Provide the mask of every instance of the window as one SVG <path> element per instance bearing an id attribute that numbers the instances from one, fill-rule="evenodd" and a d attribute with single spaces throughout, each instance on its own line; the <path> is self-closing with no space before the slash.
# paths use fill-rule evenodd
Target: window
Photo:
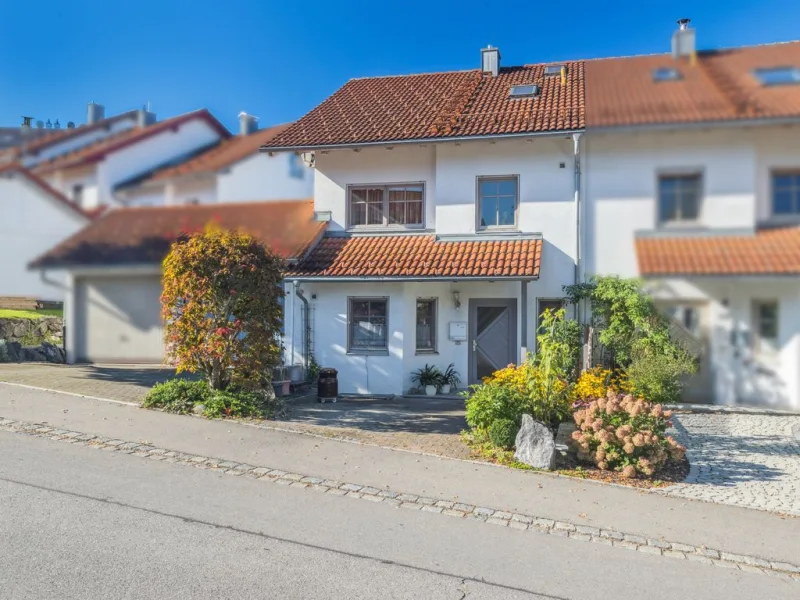
<path id="1" fill-rule="evenodd" d="M 653 81 L 657 82 L 674 81 L 680 80 L 682 78 L 680 73 L 677 69 L 669 67 L 661 67 L 663 68 L 658 68 L 653 71 Z"/>
<path id="2" fill-rule="evenodd" d="M 416 308 L 416 353 L 432 353 L 436 352 L 436 323 L 437 303 L 437 299 L 417 299 Z"/>
<path id="3" fill-rule="evenodd" d="M 779 326 L 778 321 L 778 303 L 775 301 L 753 301 L 753 315 L 756 350 L 762 353 L 775 352 L 777 348 Z"/>
<path id="4" fill-rule="evenodd" d="M 516 227 L 516 216 L 518 197 L 518 177 L 512 176 L 510 177 L 482 177 L 478 179 L 478 199 L 479 229 L 502 227 Z"/>
<path id="5" fill-rule="evenodd" d="M 664 175 L 659 178 L 658 186 L 659 200 L 659 219 L 661 223 L 694 221 L 698 220 L 700 199 L 701 177 L 697 174 L 692 175 Z"/>
<path id="6" fill-rule="evenodd" d="M 782 67 L 764 68 L 756 69 L 753 73 L 763 86 L 794 84 L 800 83 L 800 67 L 792 66 L 780 66 Z"/>
<path id="7" fill-rule="evenodd" d="M 561 64 L 555 64 L 553 65 L 549 65 L 545 66 L 544 75 L 547 76 L 551 76 L 560 75 L 565 66 Z"/>
<path id="8" fill-rule="evenodd" d="M 792 215 L 796 216 L 800 216 L 800 172 L 794 173 L 774 173 L 772 177 L 772 199 L 773 215 L 778 216 Z"/>
<path id="9" fill-rule="evenodd" d="M 564 301 L 561 299 L 538 299 L 537 322 L 537 335 L 539 334 L 542 326 L 542 316 L 545 311 L 549 309 L 553 313 L 561 309 L 564 305 Z"/>
<path id="10" fill-rule="evenodd" d="M 288 156 L 289 172 L 289 177 L 292 178 L 301 180 L 305 178 L 305 170 L 303 162 L 300 156 L 291 152 Z"/>
<path id="11" fill-rule="evenodd" d="M 75 184 L 72 188 L 72 201 L 76 204 L 80 206 L 82 203 L 84 186 L 81 184 Z"/>
<path id="12" fill-rule="evenodd" d="M 534 84 L 527 84 L 525 85 L 518 85 L 512 86 L 509 93 L 510 97 L 527 97 L 534 96 L 538 95 L 539 91 L 539 86 Z"/>
<path id="13" fill-rule="evenodd" d="M 348 321 L 349 329 L 348 352 L 361 353 L 378 352 L 385 353 L 388 348 L 387 342 L 388 298 L 349 298 Z"/>
<path id="14" fill-rule="evenodd" d="M 424 187 L 421 183 L 410 185 L 372 186 L 349 187 L 349 214 L 348 219 L 349 227 L 384 227 L 389 226 L 420 227 L 424 226 Z"/>

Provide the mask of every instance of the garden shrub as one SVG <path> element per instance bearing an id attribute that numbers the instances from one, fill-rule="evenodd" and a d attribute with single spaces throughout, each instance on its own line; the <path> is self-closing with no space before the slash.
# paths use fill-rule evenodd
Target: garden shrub
<path id="1" fill-rule="evenodd" d="M 175 379 L 162 383 L 156 384 L 149 392 L 142 403 L 145 408 L 160 408 L 168 412 L 183 414 L 190 413 L 196 404 L 203 404 L 211 393 L 207 383 L 203 381 L 192 381 L 184 379 Z"/>
<path id="2" fill-rule="evenodd" d="M 488 430 L 488 437 L 494 446 L 508 450 L 513 448 L 515 444 L 517 434 L 519 430 L 520 426 L 517 422 L 509 419 L 498 419 L 490 424 Z"/>
<path id="3" fill-rule="evenodd" d="M 630 382 L 631 392 L 638 396 L 647 398 L 656 403 L 674 403 L 679 401 L 685 374 L 695 371 L 695 360 L 687 354 L 667 354 L 657 355 L 646 352 L 637 352 L 626 370 Z"/>
<path id="4" fill-rule="evenodd" d="M 569 393 L 575 408 L 583 407 L 593 400 L 605 397 L 610 389 L 613 393 L 630 393 L 632 388 L 627 375 L 624 371 L 607 369 L 599 366 L 583 372 Z"/>
<path id="5" fill-rule="evenodd" d="M 578 430 L 572 433 L 572 444 L 579 460 L 597 465 L 598 469 L 620 471 L 625 478 L 632 478 L 640 474 L 648 477 L 653 475 L 670 460 L 678 461 L 684 457 L 685 449 L 670 436 L 666 435 L 666 430 L 672 423 L 668 420 L 672 413 L 663 410 L 662 406 L 628 395 L 616 394 L 610 389 L 607 396 L 593 401 L 585 408 L 575 412 L 574 417 Z"/>
<path id="6" fill-rule="evenodd" d="M 505 369 L 497 372 L 504 379 L 496 380 L 488 377 L 482 385 L 472 386 L 471 391 L 467 396 L 466 403 L 466 420 L 471 428 L 485 431 L 494 422 L 500 420 L 509 420 L 517 424 L 521 423 L 521 419 L 526 406 L 523 388 L 516 388 L 501 382 L 510 376 L 509 371 L 515 371 L 526 366 L 516 367 L 511 365 Z"/>
<path id="7" fill-rule="evenodd" d="M 205 403 L 204 416 L 211 418 L 234 417 L 245 417 L 268 418 L 274 415 L 274 404 L 271 395 L 261 391 L 250 391 L 240 388 L 232 387 L 227 390 L 212 390 Z"/>

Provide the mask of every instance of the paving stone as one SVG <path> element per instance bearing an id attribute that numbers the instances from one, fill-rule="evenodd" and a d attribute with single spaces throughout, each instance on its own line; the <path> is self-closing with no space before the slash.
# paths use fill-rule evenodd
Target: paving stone
<path id="1" fill-rule="evenodd" d="M 581 541 L 591 541 L 593 537 L 589 534 L 583 533 L 577 532 L 570 532 L 569 535 L 570 539 L 573 539 Z"/>
<path id="2" fill-rule="evenodd" d="M 696 547 L 687 544 L 677 543 L 674 542 L 669 544 L 669 547 L 673 550 L 682 552 L 687 553 L 692 553 L 696 552 Z"/>
<path id="3" fill-rule="evenodd" d="M 554 525 L 554 529 L 561 530 L 569 532 L 577 531 L 575 525 L 568 523 L 556 521 Z"/>
<path id="4" fill-rule="evenodd" d="M 512 519 L 508 523 L 508 527 L 511 528 L 522 530 L 527 530 L 529 527 L 529 525 L 523 522 L 516 521 Z"/>
<path id="5" fill-rule="evenodd" d="M 638 551 L 649 554 L 662 555 L 662 550 L 656 547 L 644 545 L 639 545 L 637 548 Z"/>
<path id="6" fill-rule="evenodd" d="M 529 516 L 522 514 L 516 513 L 511 516 L 512 521 L 530 525 L 533 521 L 533 518 Z"/>
<path id="7" fill-rule="evenodd" d="M 379 493 L 381 491 L 377 488 L 371 487 L 364 487 L 362 488 L 361 488 L 360 492 L 364 494 L 375 495 Z"/>
<path id="8" fill-rule="evenodd" d="M 779 570 L 786 571 L 793 574 L 800 574 L 800 566 L 787 563 L 783 562 L 774 562 L 774 561 L 770 563 L 771 568 Z"/>
<path id="9" fill-rule="evenodd" d="M 493 509 L 486 507 L 477 507 L 473 510 L 473 514 L 484 517 L 489 517 L 493 515 L 496 511 Z"/>
<path id="10" fill-rule="evenodd" d="M 442 513 L 446 515 L 456 517 L 462 518 L 467 514 L 464 512 L 459 510 L 453 509 L 443 509 Z"/>
<path id="11" fill-rule="evenodd" d="M 620 532 L 615 531 L 611 530 L 607 530 L 603 529 L 605 530 L 601 530 L 600 535 L 602 537 L 614 540 L 623 540 L 625 535 Z"/>
<path id="12" fill-rule="evenodd" d="M 705 564 L 713 564 L 713 560 L 707 557 L 694 554 L 685 554 L 685 558 L 688 560 Z"/>
<path id="13" fill-rule="evenodd" d="M 444 509 L 452 509 L 454 504 L 453 502 L 440 500 L 435 503 L 435 505 Z"/>
<path id="14" fill-rule="evenodd" d="M 613 540 L 613 545 L 616 547 L 620 547 L 632 550 L 635 550 L 639 547 L 635 543 L 623 540 Z"/>
<path id="15" fill-rule="evenodd" d="M 669 549 L 673 546 L 670 543 L 655 539 L 649 539 L 649 537 L 647 541 L 648 545 L 662 549 Z"/>
<path id="16" fill-rule="evenodd" d="M 625 534 L 622 538 L 626 541 L 634 543 L 638 545 L 647 545 L 648 540 L 641 536 L 629 534 Z"/>
<path id="17" fill-rule="evenodd" d="M 720 557 L 720 553 L 716 550 L 707 548 L 702 548 L 702 547 L 698 549 L 699 554 L 712 559 L 717 559 Z"/>
<path id="18" fill-rule="evenodd" d="M 576 525 L 575 527 L 576 531 L 583 534 L 592 535 L 600 535 L 600 529 L 595 527 L 582 525 Z"/>
<path id="19" fill-rule="evenodd" d="M 440 507 L 437 507 L 433 505 L 425 505 L 423 506 L 422 507 L 422 511 L 436 513 L 440 513 L 444 510 Z"/>
<path id="20" fill-rule="evenodd" d="M 401 508 L 405 508 L 413 510 L 421 510 L 422 506 L 413 502 L 401 502 L 400 506 Z"/>
<path id="21" fill-rule="evenodd" d="M 298 482 L 302 480 L 304 476 L 300 474 L 292 473 L 287 473 L 283 475 L 282 474 L 281 479 L 285 479 Z M 358 487 L 360 486 L 355 486 Z"/>
<path id="22" fill-rule="evenodd" d="M 389 498 L 393 499 L 398 497 L 399 494 L 395 492 L 387 490 L 380 490 L 377 495 L 378 495 L 382 497 Z"/>
<path id="23" fill-rule="evenodd" d="M 418 499 L 420 497 L 415 495 L 409 494 L 400 494 L 396 497 L 399 501 L 404 502 L 415 503 Z"/>
<path id="24" fill-rule="evenodd" d="M 376 503 L 380 503 L 387 499 L 384 498 L 373 494 L 363 494 L 362 498 Z"/>
<path id="25" fill-rule="evenodd" d="M 533 522 L 534 526 L 540 529 L 552 529 L 555 525 L 555 521 L 548 519 L 536 518 Z"/>
<path id="26" fill-rule="evenodd" d="M 682 552 L 673 550 L 662 550 L 664 556 L 667 556 L 673 558 L 681 559 L 685 559 L 686 558 L 686 554 Z"/>
<path id="27" fill-rule="evenodd" d="M 504 527 L 508 525 L 509 521 L 504 519 L 501 519 L 493 517 L 489 517 L 486 521 L 488 523 L 496 525 L 504 526 Z"/>
<path id="28" fill-rule="evenodd" d="M 259 467 L 254 469 L 253 469 L 252 473 L 257 476 L 260 477 L 267 474 L 270 470 L 270 469 L 263 467 Z"/>
<path id="29" fill-rule="evenodd" d="M 304 483 L 313 484 L 320 484 L 324 481 L 323 480 L 322 478 L 314 477 L 303 477 L 300 481 Z"/>
<path id="30" fill-rule="evenodd" d="M 460 511 L 464 511 L 466 513 L 472 512 L 475 508 L 475 506 L 473 505 L 461 503 L 454 503 L 453 508 Z"/>
<path id="31" fill-rule="evenodd" d="M 335 488 L 329 488 L 327 492 L 328 494 L 333 495 L 343 496 L 350 493 L 346 491 L 341 489 Z"/>

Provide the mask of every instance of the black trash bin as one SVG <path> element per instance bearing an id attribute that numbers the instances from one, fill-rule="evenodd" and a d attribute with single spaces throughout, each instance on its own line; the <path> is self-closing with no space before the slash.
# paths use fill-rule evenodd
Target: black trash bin
<path id="1" fill-rule="evenodd" d="M 323 368 L 319 370 L 318 383 L 318 402 L 322 403 L 328 401 L 336 402 L 338 395 L 338 370 L 331 368 Z"/>

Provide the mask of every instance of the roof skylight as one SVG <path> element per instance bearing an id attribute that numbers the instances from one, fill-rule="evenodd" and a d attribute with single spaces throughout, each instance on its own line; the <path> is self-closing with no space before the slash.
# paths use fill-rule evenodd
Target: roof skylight
<path id="1" fill-rule="evenodd" d="M 563 68 L 565 68 L 563 64 L 554 64 L 552 65 L 546 65 L 544 71 L 544 76 L 551 76 L 560 75 Z"/>
<path id="2" fill-rule="evenodd" d="M 800 83 L 800 67 L 794 66 L 779 66 L 781 67 L 763 68 L 756 69 L 754 72 L 755 77 L 759 80 L 762 85 L 767 86 L 792 84 L 796 84 Z"/>
<path id="3" fill-rule="evenodd" d="M 525 84 L 523 85 L 515 85 L 511 87 L 509 95 L 514 98 L 523 97 L 529 97 L 538 95 L 539 91 L 539 86 L 535 84 Z"/>
<path id="4" fill-rule="evenodd" d="M 654 82 L 675 81 L 682 79 L 680 72 L 676 69 L 671 67 L 662 67 L 654 70 L 652 75 Z"/>

